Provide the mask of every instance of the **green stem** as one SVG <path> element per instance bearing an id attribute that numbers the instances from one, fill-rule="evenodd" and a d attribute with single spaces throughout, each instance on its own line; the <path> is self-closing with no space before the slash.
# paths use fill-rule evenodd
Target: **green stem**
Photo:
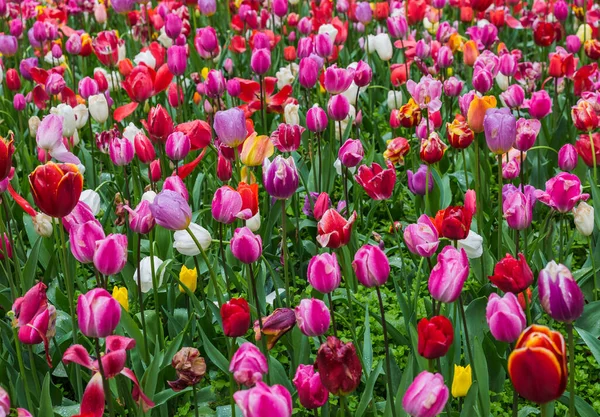
<path id="1" fill-rule="evenodd" d="M 386 358 L 386 370 L 388 390 L 389 399 L 392 413 L 392 416 L 396 416 L 395 395 L 393 389 L 393 385 L 391 369 L 391 359 L 388 336 L 387 331 L 387 325 L 385 317 L 385 311 L 382 298 L 381 293 L 379 286 L 376 286 L 376 290 L 379 303 L 381 317 L 382 323 L 382 327 L 384 339 L 384 343 Z"/>
<path id="2" fill-rule="evenodd" d="M 531 311 L 531 306 L 530 306 L 528 293 L 526 288 L 522 293 L 524 297 L 525 306 L 525 310 L 527 322 L 528 326 L 532 324 Z"/>
<path id="3" fill-rule="evenodd" d="M 575 356 L 574 358 L 575 352 L 573 328 L 573 323 L 567 323 L 566 328 L 568 335 L 569 362 L 569 417 L 575 417 Z"/>
<path id="4" fill-rule="evenodd" d="M 593 301 L 597 301 L 598 297 L 597 290 L 597 271 L 595 263 L 595 259 L 593 247 L 592 237 L 590 235 L 588 240 L 589 246 L 590 254 L 592 265 L 592 269 L 593 291 Z"/>
<path id="5" fill-rule="evenodd" d="M 102 362 L 102 357 L 100 345 L 98 338 L 94 338 L 95 347 L 98 364 L 99 371 L 101 375 L 107 404 L 109 409 L 109 413 L 111 417 L 114 417 L 114 412 L 112 398 L 112 394 L 110 388 L 109 382 L 106 377 L 105 374 Z"/>
<path id="6" fill-rule="evenodd" d="M 25 391 L 27 403 L 30 410 L 34 410 L 33 404 L 30 396 L 29 387 L 25 370 L 22 353 L 22 347 L 20 341 L 18 338 L 17 328 L 13 328 L 13 333 L 14 337 L 18 363 L 19 364 L 19 368 Z"/>
<path id="7" fill-rule="evenodd" d="M 335 337 L 337 337 L 337 328 L 335 318 L 335 311 L 331 293 L 329 293 L 327 294 L 329 303 L 329 307 L 331 311 L 331 315 L 333 331 Z"/>
<path id="8" fill-rule="evenodd" d="M 262 315 L 258 295 L 256 281 L 253 269 L 252 264 L 248 264 L 249 269 L 250 281 L 256 306 L 257 316 L 260 331 L 261 349 L 266 359 L 268 365 L 269 359 L 269 354 L 266 343 L 266 338 L 263 332 L 263 328 Z M 267 383 L 270 383 L 269 373 L 267 371 Z"/>
<path id="9" fill-rule="evenodd" d="M 468 191 L 469 187 L 468 174 L 467 169 L 467 165 L 465 153 L 465 149 L 461 149 L 461 153 L 463 162 L 463 167 L 465 178 L 465 187 Z"/>
<path id="10" fill-rule="evenodd" d="M 499 261 L 502 257 L 502 230 L 503 222 L 502 191 L 502 155 L 499 154 L 497 157 L 498 163 L 498 212 L 497 216 L 498 228 L 498 255 L 497 260 Z"/>
<path id="11" fill-rule="evenodd" d="M 461 315 L 462 323 L 464 331 L 465 340 L 469 362 L 471 365 L 474 378 L 474 382 L 478 380 L 476 372 L 475 364 L 471 347 L 468 329 L 465 311 L 464 304 L 462 299 L 462 295 L 458 297 L 459 307 L 459 311 Z M 481 396 L 478 394 L 478 398 L 480 409 L 484 410 L 483 409 L 483 405 L 481 400 Z"/>
<path id="12" fill-rule="evenodd" d="M 192 385 L 193 396 L 194 406 L 194 411 L 195 417 L 199 417 L 198 403 L 197 392 L 197 388 L 195 383 L 194 385 Z M 232 416 L 235 416 L 235 414 L 232 414 Z"/>
<path id="13" fill-rule="evenodd" d="M 282 255 L 284 270 L 284 279 L 286 291 L 286 306 L 289 307 L 290 305 L 290 287 L 288 271 L 288 266 L 286 253 L 287 243 L 286 213 L 286 200 L 281 200 L 281 218 L 282 236 L 281 247 Z"/>
<path id="14" fill-rule="evenodd" d="M 598 184 L 597 175 L 596 157 L 594 141 L 593 140 L 592 131 L 588 132 L 590 143 L 592 156 L 593 166 L 594 180 L 595 184 Z"/>
<path id="15" fill-rule="evenodd" d="M 141 321 L 143 335 L 144 339 L 145 347 L 144 352 L 145 358 L 145 362 L 148 363 L 150 357 L 149 355 L 149 351 L 147 335 L 147 330 L 145 318 L 144 304 L 143 299 L 143 295 L 141 287 L 141 274 L 138 273 L 137 282 L 138 286 L 137 290 Z M 137 259 L 137 268 L 140 272 L 141 254 L 141 242 L 142 238 L 140 234 L 138 234 Z"/>
<path id="16" fill-rule="evenodd" d="M 426 176 L 425 183 L 425 214 L 429 214 L 430 209 L 429 206 L 429 182 L 430 166 L 431 165 L 427 164 Z"/>
<path id="17" fill-rule="evenodd" d="M 547 417 L 548 415 L 547 407 L 548 403 L 543 403 L 545 404 L 540 404 L 540 407 L 541 417 Z"/>
<path id="18" fill-rule="evenodd" d="M 199 242 L 192 232 L 189 226 L 186 230 L 196 245 L 199 250 L 201 255 L 207 266 L 215 291 L 219 307 L 220 309 L 223 304 L 223 297 L 221 293 L 215 273 L 204 250 Z M 200 271 L 197 272 L 200 273 Z"/>
<path id="19" fill-rule="evenodd" d="M 481 134 L 477 135 L 474 140 L 475 164 L 474 166 L 475 172 L 476 204 L 479 209 L 476 210 L 477 220 L 477 230 L 479 234 L 483 235 L 484 224 L 482 204 L 480 168 L 480 158 L 479 141 Z M 481 277 L 485 276 L 485 256 L 480 257 L 481 265 Z"/>
<path id="20" fill-rule="evenodd" d="M 341 413 L 341 417 L 345 417 L 345 397 L 343 396 L 338 397 L 340 398 L 339 405 Z"/>
<path id="21" fill-rule="evenodd" d="M 36 390 L 36 392 L 41 392 L 41 388 L 38 376 L 37 369 L 35 362 L 35 357 L 31 345 L 28 345 L 27 348 L 29 356 L 30 364 L 30 366 L 32 373 Z"/>

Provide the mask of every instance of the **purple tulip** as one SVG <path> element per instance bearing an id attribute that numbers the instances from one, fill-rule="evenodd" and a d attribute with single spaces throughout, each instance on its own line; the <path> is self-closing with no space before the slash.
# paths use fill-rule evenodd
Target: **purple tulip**
<path id="1" fill-rule="evenodd" d="M 296 322 L 299 328 L 304 335 L 311 337 L 316 337 L 324 335 L 329 328 L 331 319 L 329 310 L 323 301 L 314 298 L 312 299 L 305 299 L 301 300 L 300 304 L 295 308 Z"/>
<path id="2" fill-rule="evenodd" d="M 336 254 L 323 253 L 323 254 L 313 256 L 309 263 L 307 273 L 308 282 L 318 291 L 324 294 L 332 292 L 339 287 L 341 280 L 341 273 Z"/>
<path id="3" fill-rule="evenodd" d="M 503 208 L 504 216 L 510 228 L 516 230 L 523 230 L 530 226 L 532 221 L 533 213 L 532 213 L 535 200 L 532 201 L 533 196 L 524 193 L 514 187 L 507 184 L 503 189 Z"/>
<path id="4" fill-rule="evenodd" d="M 5 56 L 10 57 L 16 54 L 18 48 L 18 44 L 17 39 L 15 36 L 0 34 L 0 53 Z"/>
<path id="5" fill-rule="evenodd" d="M 424 214 L 419 218 L 417 223 L 408 225 L 404 230 L 404 240 L 407 247 L 413 254 L 424 257 L 432 257 L 436 252 L 439 245 L 439 233 L 429 217 Z"/>
<path id="6" fill-rule="evenodd" d="M 216 133 L 220 141 L 231 148 L 235 148 L 245 141 L 248 133 L 244 111 L 239 108 L 235 107 L 224 111 L 219 111 L 215 114 L 213 126 Z"/>
<path id="7" fill-rule="evenodd" d="M 502 108 L 500 109 L 488 109 L 484 118 L 484 128 L 486 140 L 489 149 L 495 154 L 502 154 L 508 152 L 512 147 L 515 141 L 516 135 L 516 121 L 510 110 L 506 108 Z"/>
<path id="8" fill-rule="evenodd" d="M 182 30 L 183 26 L 183 22 L 181 18 L 174 13 L 169 13 L 166 17 L 164 25 L 165 33 L 168 37 L 174 40 L 178 38 Z"/>
<path id="9" fill-rule="evenodd" d="M 114 275 L 120 272 L 125 266 L 127 262 L 127 236 L 122 234 L 110 234 L 105 238 L 97 241 L 93 258 L 94 265 L 99 272 L 105 276 Z"/>
<path id="10" fill-rule="evenodd" d="M 538 285 L 540 302 L 545 312 L 555 320 L 560 322 L 571 323 L 580 317 L 583 312 L 584 302 L 584 297 L 580 288 L 567 267 L 562 264 L 558 264 L 554 261 L 550 261 L 545 268 L 540 271 L 538 278 Z"/>
<path id="11" fill-rule="evenodd" d="M 422 196 L 426 194 L 426 182 L 428 168 L 426 164 L 421 164 L 418 169 L 414 174 L 411 170 L 407 170 L 407 175 L 408 187 L 410 191 L 414 194 Z M 433 192 L 434 182 L 433 175 L 429 171 L 429 180 L 427 186 L 429 193 Z"/>
<path id="12" fill-rule="evenodd" d="M 492 293 L 489 298 L 486 310 L 486 319 L 491 332 L 495 339 L 507 343 L 512 343 L 516 341 L 526 326 L 526 318 L 522 308 L 519 303 L 517 297 L 512 293 L 507 293 L 502 297 L 495 293 Z"/>
<path id="13" fill-rule="evenodd" d="M 230 248 L 233 255 L 243 263 L 250 264 L 257 261 L 262 256 L 262 240 L 260 235 L 256 235 L 247 227 L 245 227 L 236 229 L 230 243 Z"/>
<path id="14" fill-rule="evenodd" d="M 79 329 L 85 336 L 92 338 L 104 338 L 111 335 L 114 331 L 118 324 L 121 316 L 121 307 L 118 301 L 112 297 L 105 289 L 97 288 L 79 296 L 77 304 L 77 314 Z"/>
<path id="15" fill-rule="evenodd" d="M 165 179 L 163 186 L 163 191 L 168 190 L 176 192 L 182 196 L 186 202 L 189 200 L 189 194 L 185 184 L 181 178 L 178 175 L 174 174 Z"/>
<path id="16" fill-rule="evenodd" d="M 183 230 L 187 228 L 191 221 L 192 214 L 190 206 L 181 194 L 170 190 L 163 190 L 158 194 L 150 205 L 151 212 L 155 219 L 157 224 L 169 230 Z"/>
<path id="17" fill-rule="evenodd" d="M 438 256 L 437 263 L 432 270 L 429 278 L 428 285 L 429 290 L 433 298 L 441 302 L 448 303 L 454 302 L 460 295 L 464 284 L 469 274 L 469 264 L 467 255 L 464 249 L 458 250 L 452 246 L 446 246 Z"/>
<path id="18" fill-rule="evenodd" d="M 380 286 L 386 283 L 390 273 L 390 268 L 389 261 L 386 255 L 378 246 L 370 245 L 364 245 L 356 252 L 352 266 L 359 282 L 367 287 Z"/>
<path id="19" fill-rule="evenodd" d="M 297 190 L 299 182 L 298 172 L 294 160 L 292 156 L 285 158 L 278 154 L 272 162 L 266 157 L 263 164 L 263 185 L 270 196 L 276 199 L 286 199 L 291 197 Z"/>
<path id="20" fill-rule="evenodd" d="M 402 403 L 404 409 L 411 417 L 434 417 L 439 415 L 443 410 L 449 396 L 449 389 L 445 386 L 442 374 L 434 374 L 427 371 L 423 371 L 416 377 L 407 390 L 403 398 Z"/>

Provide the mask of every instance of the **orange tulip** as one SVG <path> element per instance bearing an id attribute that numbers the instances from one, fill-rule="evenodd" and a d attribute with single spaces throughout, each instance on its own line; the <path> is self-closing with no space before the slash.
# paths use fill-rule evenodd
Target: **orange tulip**
<path id="1" fill-rule="evenodd" d="M 516 343 L 515 348 L 509 356 L 508 365 L 508 371 L 515 390 L 520 395 L 526 399 L 539 404 L 543 404 L 558 399 L 563 393 L 566 387 L 568 374 L 567 370 L 565 344 L 563 336 L 559 332 L 553 331 L 544 326 L 533 325 L 523 331 Z"/>
<path id="2" fill-rule="evenodd" d="M 497 99 L 493 96 L 488 96 L 480 97 L 475 95 L 469 106 L 467 116 L 467 120 L 468 124 L 475 133 L 480 133 L 484 131 L 483 124 L 483 120 L 485 116 L 487 110 L 491 108 L 495 108 L 497 104 Z"/>
<path id="3" fill-rule="evenodd" d="M 476 60 L 479 55 L 479 51 L 476 44 L 474 40 L 470 40 L 465 42 L 463 46 L 463 56 L 464 64 L 471 67 L 474 65 Z"/>
<path id="4" fill-rule="evenodd" d="M 12 157 L 14 153 L 14 135 L 11 133 L 7 139 L 0 137 L 0 182 L 9 176 L 12 164 Z"/>
<path id="5" fill-rule="evenodd" d="M 57 164 L 50 161 L 44 165 L 38 166 L 29 176 L 30 185 L 34 201 L 40 210 L 47 215 L 53 217 L 62 218 L 69 214 L 78 203 L 83 187 L 83 177 L 75 164 Z"/>
<path id="6" fill-rule="evenodd" d="M 244 141 L 240 157 L 242 163 L 247 166 L 258 166 L 262 164 L 265 158 L 269 158 L 274 152 L 274 146 L 270 139 L 270 137 L 265 135 L 259 135 L 255 132 Z"/>
<path id="7" fill-rule="evenodd" d="M 253 216 L 257 213 L 259 209 L 258 190 L 258 183 L 248 184 L 244 182 L 240 182 L 237 189 L 242 198 L 242 210 L 246 209 L 250 209 Z"/>

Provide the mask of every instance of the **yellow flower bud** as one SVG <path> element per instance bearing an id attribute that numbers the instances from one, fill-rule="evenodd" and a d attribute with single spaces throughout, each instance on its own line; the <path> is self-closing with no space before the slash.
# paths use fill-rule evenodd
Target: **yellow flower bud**
<path id="1" fill-rule="evenodd" d="M 127 288 L 123 286 L 124 287 L 120 287 L 116 286 L 113 288 L 112 297 L 116 300 L 117 300 L 122 307 L 128 312 L 129 311 L 128 292 Z"/>
<path id="2" fill-rule="evenodd" d="M 179 277 L 180 282 L 186 286 L 192 293 L 196 291 L 198 274 L 196 268 L 190 269 L 183 265 L 180 272 Z M 179 287 L 180 293 L 185 293 L 185 290 L 180 283 Z"/>
<path id="3" fill-rule="evenodd" d="M 206 80 L 209 70 L 209 68 L 207 67 L 203 67 L 201 71 L 201 76 L 203 80 Z"/>
<path id="4" fill-rule="evenodd" d="M 451 392 L 453 397 L 462 397 L 466 396 L 472 384 L 472 372 L 470 364 L 464 367 L 455 364 L 454 369 L 454 376 L 452 384 L 452 388 Z"/>

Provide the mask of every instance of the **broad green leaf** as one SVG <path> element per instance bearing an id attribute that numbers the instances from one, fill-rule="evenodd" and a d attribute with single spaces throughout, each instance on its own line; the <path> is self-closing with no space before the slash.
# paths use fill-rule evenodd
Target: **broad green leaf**
<path id="1" fill-rule="evenodd" d="M 52 417 L 54 414 L 50 392 L 50 373 L 47 373 L 43 381 L 42 390 L 40 398 L 40 402 L 39 415 L 46 417 Z"/>
<path id="2" fill-rule="evenodd" d="M 532 414 L 536 415 L 540 414 L 540 410 L 538 408 L 530 406 L 524 406 L 518 413 L 518 417 L 528 417 Z"/>
<path id="3" fill-rule="evenodd" d="M 577 328 L 582 329 L 591 334 L 595 338 L 600 337 L 600 301 L 596 301 L 585 305 L 583 313 L 575 323 Z"/>
<path id="4" fill-rule="evenodd" d="M 382 371 L 382 366 L 383 362 L 381 361 L 377 363 L 377 364 L 374 370 L 370 374 L 366 383 L 357 409 L 355 413 L 355 417 L 362 417 L 370 403 L 373 398 L 373 389 L 376 382 L 378 378 Z"/>
<path id="5" fill-rule="evenodd" d="M 490 409 L 489 378 L 487 364 L 485 354 L 481 343 L 480 343 L 476 337 L 473 347 L 474 351 L 474 369 L 478 384 L 481 388 L 479 391 L 480 406 L 483 408 L 482 413 L 483 416 L 489 416 Z"/>
<path id="6" fill-rule="evenodd" d="M 464 402 L 460 417 L 474 417 L 478 415 L 478 413 L 476 410 L 477 397 L 479 393 L 478 384 L 475 380 L 471 386 L 464 400 Z"/>
<path id="7" fill-rule="evenodd" d="M 576 412 L 579 417 L 598 417 L 598 414 L 591 405 L 588 404 L 585 400 L 580 397 L 576 395 L 575 398 L 575 406 Z M 568 406 L 569 402 L 569 392 L 567 391 L 560 397 L 559 401 L 563 404 Z"/>
<path id="8" fill-rule="evenodd" d="M 32 287 L 36 276 L 36 272 L 37 268 L 38 258 L 42 241 L 42 237 L 38 237 L 38 238 L 33 245 L 23 269 L 23 279 L 25 284 L 25 288 L 28 289 Z"/>
<path id="9" fill-rule="evenodd" d="M 206 335 L 202 327 L 199 327 L 207 357 L 220 369 L 227 374 L 229 373 L 229 362 L 225 356 L 215 347 Z"/>
<path id="10" fill-rule="evenodd" d="M 582 329 L 576 327 L 576 329 L 579 334 L 590 350 L 596 361 L 600 366 L 600 341 L 590 333 Z"/>

